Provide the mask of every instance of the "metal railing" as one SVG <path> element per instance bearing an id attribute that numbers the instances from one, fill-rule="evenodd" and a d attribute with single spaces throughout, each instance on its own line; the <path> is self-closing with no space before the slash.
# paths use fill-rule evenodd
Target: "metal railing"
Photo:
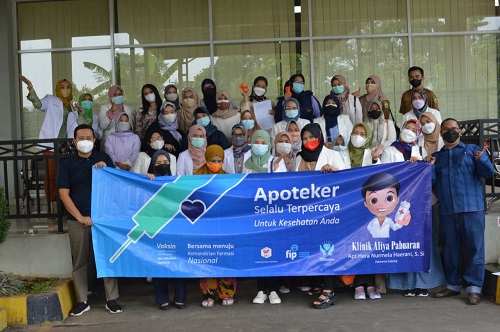
<path id="1" fill-rule="evenodd" d="M 459 123 L 461 130 L 461 141 L 467 144 L 476 144 L 482 148 L 486 147 L 486 150 L 494 166 L 495 172 L 493 177 L 482 182 L 486 206 L 487 210 L 495 202 L 500 199 L 500 119 L 479 119 L 474 120 L 460 121 Z"/>
<path id="2" fill-rule="evenodd" d="M 0 186 L 5 188 L 5 199 L 9 201 L 9 219 L 52 218 L 57 218 L 57 233 L 63 233 L 63 227 L 62 218 L 64 209 L 57 190 L 51 189 L 47 167 L 50 160 L 54 160 L 54 169 L 53 180 L 57 179 L 60 161 L 74 153 L 73 139 L 38 139 L 33 140 L 0 141 L 0 169 L 1 179 Z M 49 198 L 55 194 L 55 208 Z M 58 149 L 52 149 L 54 145 Z M 46 205 L 46 209 L 41 208 Z"/>

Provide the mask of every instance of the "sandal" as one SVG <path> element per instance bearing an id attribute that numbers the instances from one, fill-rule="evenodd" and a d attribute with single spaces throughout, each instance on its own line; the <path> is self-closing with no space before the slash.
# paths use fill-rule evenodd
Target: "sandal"
<path id="1" fill-rule="evenodd" d="M 313 297 L 321 295 L 323 291 L 323 289 L 319 287 L 313 287 L 315 288 L 311 288 L 307 293 L 307 294 L 309 297 Z"/>
<path id="2" fill-rule="evenodd" d="M 337 304 L 338 300 L 335 296 L 333 291 L 329 291 L 331 292 L 322 292 L 320 296 L 313 304 L 313 306 L 317 309 L 325 309 L 331 306 Z M 321 298 L 322 295 L 325 298 Z"/>
<path id="3" fill-rule="evenodd" d="M 232 306 L 234 303 L 234 299 L 232 298 L 226 298 L 222 299 L 222 305 L 225 306 Z"/>
<path id="4" fill-rule="evenodd" d="M 214 306 L 214 300 L 212 299 L 207 299 L 205 300 L 201 303 L 202 308 L 203 307 L 206 308 L 210 308 Z"/>

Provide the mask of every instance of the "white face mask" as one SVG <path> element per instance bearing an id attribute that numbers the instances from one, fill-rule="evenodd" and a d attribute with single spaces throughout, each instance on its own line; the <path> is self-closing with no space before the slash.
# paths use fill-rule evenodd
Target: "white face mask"
<path id="1" fill-rule="evenodd" d="M 166 94 L 166 96 L 165 96 L 168 101 L 173 102 L 178 99 L 178 94 L 176 93 L 168 93 L 170 94 Z"/>
<path id="2" fill-rule="evenodd" d="M 414 108 L 418 110 L 422 109 L 425 105 L 425 101 L 424 100 L 416 99 L 412 101 L 412 104 Z"/>
<path id="3" fill-rule="evenodd" d="M 161 150 L 164 146 L 165 145 L 164 140 L 157 140 L 152 143 L 150 143 L 150 145 L 153 149 L 157 150 Z"/>
<path id="4" fill-rule="evenodd" d="M 162 116 L 164 121 L 167 123 L 171 123 L 175 122 L 177 116 L 175 115 L 177 114 L 165 114 Z"/>
<path id="5" fill-rule="evenodd" d="M 351 141 L 353 146 L 357 148 L 360 148 L 365 145 L 367 139 L 362 137 L 359 135 L 351 135 Z"/>
<path id="6" fill-rule="evenodd" d="M 406 143 L 413 143 L 416 139 L 417 137 L 415 133 L 409 129 L 405 128 L 406 129 L 402 129 L 400 135 L 401 140 L 402 140 Z"/>
<path id="7" fill-rule="evenodd" d="M 94 144 L 92 141 L 86 140 L 82 140 L 77 143 L 77 150 L 84 154 L 86 154 L 92 151 Z"/>
<path id="8" fill-rule="evenodd" d="M 282 143 L 276 143 L 276 150 L 278 154 L 278 155 L 289 154 L 291 151 L 292 146 L 291 143 L 280 142 Z"/>
<path id="9" fill-rule="evenodd" d="M 424 124 L 422 127 L 422 132 L 426 134 L 430 134 L 434 132 L 435 128 L 435 124 L 432 122 L 431 122 Z"/>
<path id="10" fill-rule="evenodd" d="M 151 93 L 147 95 L 146 94 L 145 98 L 147 101 L 151 103 L 156 101 L 156 98 L 154 93 Z"/>
<path id="11" fill-rule="evenodd" d="M 128 122 L 119 122 L 117 125 L 117 131 L 124 132 L 130 130 L 130 123 Z"/>
<path id="12" fill-rule="evenodd" d="M 266 89 L 265 89 L 258 87 L 254 87 L 253 90 L 255 94 L 255 95 L 259 96 L 263 96 L 266 92 Z"/>

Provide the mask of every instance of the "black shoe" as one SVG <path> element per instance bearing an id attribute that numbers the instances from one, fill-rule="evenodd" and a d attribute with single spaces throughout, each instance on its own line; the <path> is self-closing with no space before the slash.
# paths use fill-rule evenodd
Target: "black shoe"
<path id="1" fill-rule="evenodd" d="M 106 309 L 110 311 L 110 313 L 114 314 L 116 313 L 120 313 L 123 311 L 121 306 L 118 304 L 116 300 L 110 300 L 106 301 Z"/>
<path id="2" fill-rule="evenodd" d="M 90 310 L 90 306 L 87 303 L 83 302 L 78 302 L 75 307 L 73 307 L 69 313 L 70 316 L 79 316 L 85 312 L 89 311 Z"/>
<path id="3" fill-rule="evenodd" d="M 430 294 L 428 294 L 428 290 L 426 289 L 416 289 L 416 291 L 415 295 L 419 297 L 426 297 Z"/>
<path id="4" fill-rule="evenodd" d="M 408 289 L 403 292 L 403 296 L 408 297 L 414 297 L 416 294 L 416 290 L 414 289 Z"/>

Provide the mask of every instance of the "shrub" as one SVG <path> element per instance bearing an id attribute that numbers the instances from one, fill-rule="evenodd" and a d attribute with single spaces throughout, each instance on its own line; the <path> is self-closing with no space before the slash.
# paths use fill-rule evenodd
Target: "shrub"
<path id="1" fill-rule="evenodd" d="M 23 282 L 15 277 L 14 275 L 5 273 L 6 272 L 0 271 L 0 295 L 5 296 L 10 296 L 20 294 L 23 287 Z"/>
<path id="2" fill-rule="evenodd" d="M 10 227 L 10 222 L 8 218 L 9 209 L 9 205 L 7 200 L 5 198 L 4 192 L 4 188 L 0 187 L 0 244 L 2 244 L 6 239 L 8 231 Z"/>

